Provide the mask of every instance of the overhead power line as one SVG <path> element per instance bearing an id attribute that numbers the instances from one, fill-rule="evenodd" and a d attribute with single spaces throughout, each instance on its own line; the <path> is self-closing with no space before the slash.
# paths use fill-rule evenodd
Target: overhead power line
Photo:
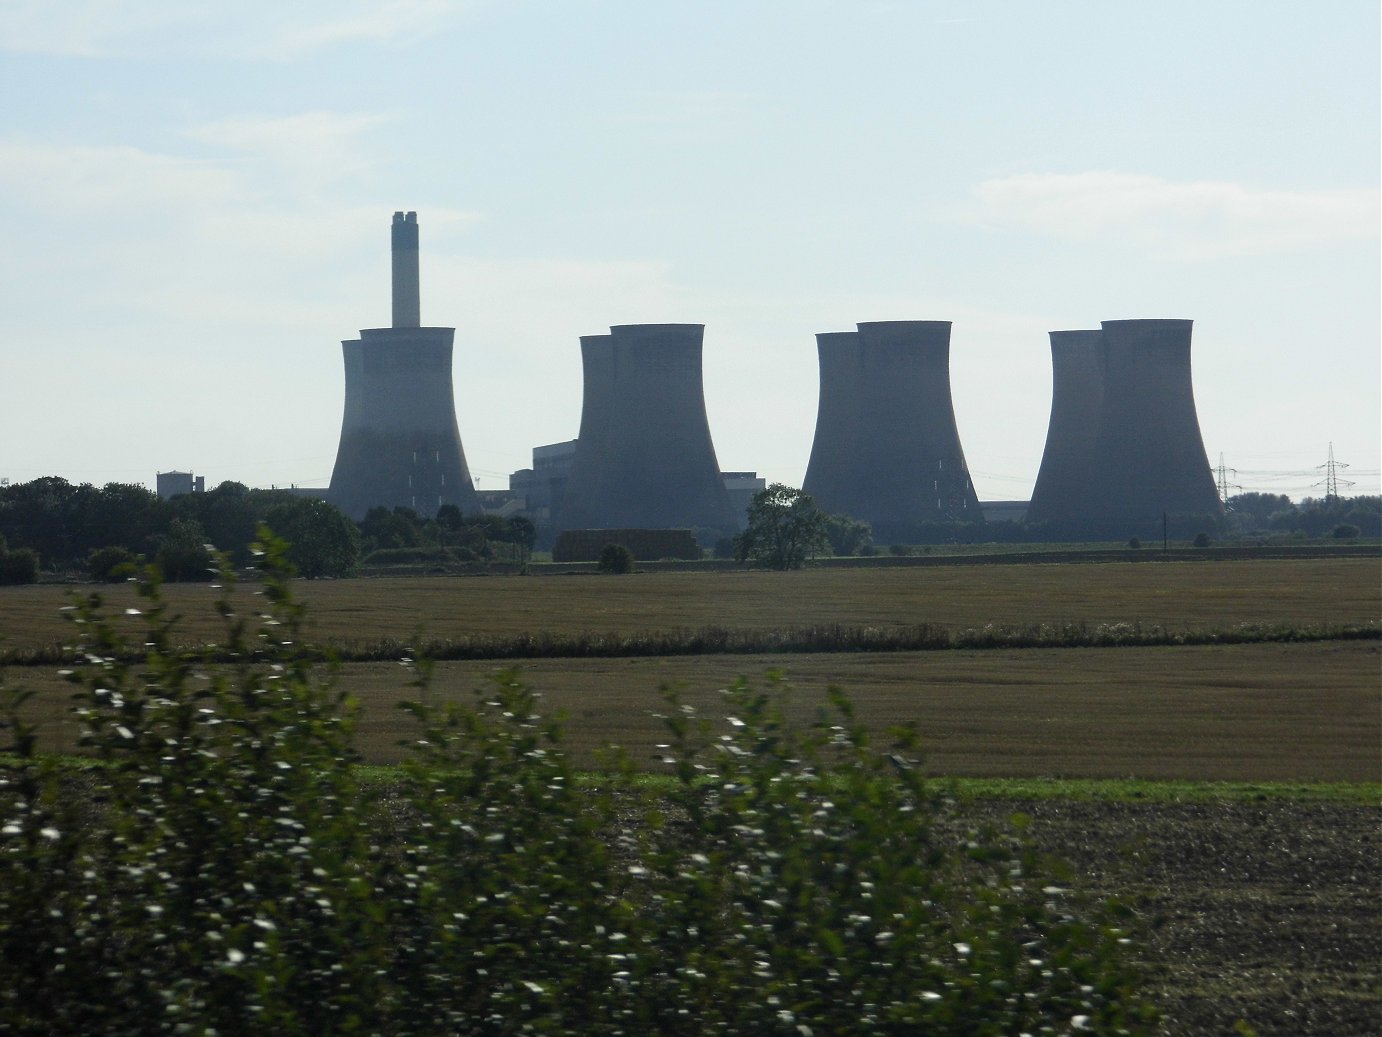
<path id="1" fill-rule="evenodd" d="M 1326 464 L 1317 466 L 1317 471 L 1322 469 L 1325 473 L 1325 478 L 1323 482 L 1313 484 L 1313 489 L 1323 485 L 1325 489 L 1325 499 L 1328 501 L 1339 497 L 1339 486 L 1342 485 L 1347 488 L 1356 485 L 1353 481 L 1338 479 L 1338 469 L 1350 467 L 1345 463 L 1336 461 L 1332 441 L 1328 448 L 1328 459 Z"/>

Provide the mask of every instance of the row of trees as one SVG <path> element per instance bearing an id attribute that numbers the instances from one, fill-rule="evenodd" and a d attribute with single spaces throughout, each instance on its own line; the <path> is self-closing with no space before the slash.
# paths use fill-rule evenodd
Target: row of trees
<path id="1" fill-rule="evenodd" d="M 779 569 L 797 568 L 816 556 L 873 553 L 873 530 L 865 522 L 824 512 L 809 494 L 777 482 L 756 494 L 749 507 L 747 528 L 719 553 L 763 567 Z M 1250 535 L 1266 532 L 1317 537 L 1382 537 L 1382 496 L 1307 498 L 1297 505 L 1284 496 L 1252 493 L 1230 498 L 1223 520 L 1215 516 L 1170 516 L 1165 529 L 1179 539 L 1192 538 L 1197 547 L 1209 544 L 1212 535 Z M 1067 532 L 1015 522 L 993 523 L 928 523 L 904 531 L 903 545 L 948 542 L 1026 542 L 1065 538 Z"/>
<path id="2" fill-rule="evenodd" d="M 1262 493 L 1245 493 L 1229 498 L 1226 507 L 1227 532 L 1244 534 L 1270 532 L 1305 535 L 1311 537 L 1331 536 L 1341 526 L 1354 528 L 1356 535 L 1371 537 L 1382 536 L 1382 496 L 1372 496 L 1306 498 L 1295 504 L 1287 496 Z"/>
<path id="3" fill-rule="evenodd" d="M 165 500 L 142 486 L 114 483 L 99 487 L 48 477 L 0 489 L 0 552 L 1 582 L 32 582 L 39 570 L 84 570 L 95 579 L 116 578 L 122 566 L 141 556 L 158 562 L 169 580 L 204 580 L 213 566 L 211 548 L 225 552 L 236 567 L 249 565 L 257 527 L 264 523 L 291 542 L 291 561 L 305 578 L 352 574 L 373 551 L 406 549 L 444 550 L 452 561 L 493 557 L 497 545 L 506 545 L 509 556 L 526 557 L 536 533 L 527 518 L 506 519 L 495 516 L 463 516 L 455 506 L 444 506 L 433 519 L 421 517 L 409 509 L 374 509 L 358 525 L 325 500 L 284 490 L 255 490 L 235 482 L 224 482 L 212 490 Z"/>
<path id="4" fill-rule="evenodd" d="M 491 514 L 464 516 L 456 505 L 446 503 L 431 519 L 405 507 L 371 509 L 358 525 L 366 557 L 382 551 L 444 551 L 461 561 L 492 558 L 505 555 L 526 559 L 536 539 L 537 527 L 525 516 L 504 517 Z M 502 551 L 498 545 L 504 545 L 514 550 Z"/>
<path id="5" fill-rule="evenodd" d="M 164 500 L 142 486 L 114 483 L 99 487 L 48 477 L 0 489 L 0 582 L 28 582 L 41 566 L 50 569 L 86 569 L 95 579 L 105 578 L 140 555 L 158 561 L 169 579 L 204 579 L 212 565 L 208 545 L 226 552 L 237 567 L 246 565 L 257 525 L 265 523 L 293 543 L 293 563 L 307 577 L 348 575 L 364 562 L 443 564 L 498 558 L 526 561 L 538 532 L 526 517 L 465 516 L 453 505 L 445 505 L 431 518 L 405 508 L 374 508 L 357 524 L 324 500 L 287 491 L 251 489 L 237 482 L 224 482 L 211 491 Z M 753 498 L 746 532 L 717 546 L 717 554 L 773 568 L 793 568 L 818 555 L 872 554 L 875 533 L 866 522 L 822 511 L 808 495 L 777 482 Z M 1246 493 L 1229 499 L 1225 516 L 1171 516 L 1169 533 L 1175 537 L 1240 535 L 1382 536 L 1382 496 L 1307 498 L 1297 504 L 1281 495 Z M 914 529 L 882 531 L 890 542 L 917 544 L 956 542 L 1018 542 L 1071 539 L 1070 532 L 1018 523 L 917 523 Z M 1159 516 L 1152 530 L 1107 530 L 1112 539 L 1160 534 Z"/>

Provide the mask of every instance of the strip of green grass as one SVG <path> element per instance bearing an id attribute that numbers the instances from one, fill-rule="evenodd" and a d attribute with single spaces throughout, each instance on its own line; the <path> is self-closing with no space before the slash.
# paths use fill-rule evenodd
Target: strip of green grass
<path id="1" fill-rule="evenodd" d="M 959 802 L 990 800 L 1056 800 L 1074 802 L 1169 803 L 1278 801 L 1327 803 L 1382 808 L 1382 782 L 1348 783 L 1151 781 L 1134 779 L 953 778 L 931 778 L 933 786 L 949 793 Z M 643 773 L 623 774 L 582 772 L 575 778 L 581 787 L 605 789 L 619 787 L 655 794 L 670 791 L 677 783 L 675 776 Z M 401 766 L 359 764 L 354 770 L 363 787 L 375 791 L 385 791 L 401 782 L 404 772 Z M 46 754 L 40 758 L 53 764 L 59 771 L 84 772 L 108 766 L 92 758 L 77 755 Z M 20 760 L 12 755 L 0 754 L 0 771 L 18 766 Z"/>
<path id="2" fill-rule="evenodd" d="M 1142 803 L 1283 801 L 1302 802 L 1325 802 L 1349 805 L 1382 807 L 1382 783 L 1265 783 L 1065 779 L 934 778 L 932 784 L 951 793 L 959 801 L 995 799 L 1010 800 L 1049 800 Z M 654 793 L 671 790 L 678 782 L 674 776 L 638 773 L 627 776 L 585 772 L 577 777 L 578 784 L 593 788 L 609 788 L 612 784 Z M 399 781 L 401 768 L 389 766 L 360 766 L 357 772 L 364 784 L 385 787 Z"/>

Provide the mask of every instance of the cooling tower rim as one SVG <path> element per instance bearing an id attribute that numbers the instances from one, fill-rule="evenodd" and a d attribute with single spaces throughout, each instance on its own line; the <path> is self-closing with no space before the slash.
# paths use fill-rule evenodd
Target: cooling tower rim
<path id="1" fill-rule="evenodd" d="M 609 343 L 612 339 L 612 335 L 607 333 L 602 334 L 597 334 L 583 335 L 579 336 L 579 340 L 582 346 Z"/>
<path id="2" fill-rule="evenodd" d="M 646 323 L 644 324 L 623 324 L 610 326 L 610 335 L 625 334 L 632 332 L 646 333 L 669 332 L 703 332 L 706 325 L 693 323 Z"/>
<path id="3" fill-rule="evenodd" d="M 866 355 L 882 352 L 893 353 L 914 354 L 919 358 L 928 358 L 933 362 L 947 362 L 951 344 L 952 321 L 878 321 L 874 322 L 862 322 L 857 325 L 861 350 Z"/>
<path id="4" fill-rule="evenodd" d="M 872 330 L 899 330 L 912 329 L 932 331 L 944 328 L 948 331 L 953 328 L 953 322 L 944 320 L 886 320 L 880 321 L 859 322 L 855 325 L 859 332 L 863 332 L 867 329 Z"/>
<path id="5" fill-rule="evenodd" d="M 1102 329 L 1069 329 L 1048 331 L 1049 345 L 1053 353 L 1065 353 L 1087 351 L 1101 349 L 1104 343 L 1104 333 Z"/>
<path id="6" fill-rule="evenodd" d="M 815 336 L 818 344 L 837 343 L 856 344 L 860 334 L 856 331 L 817 332 Z"/>
<path id="7" fill-rule="evenodd" d="M 447 335 L 454 336 L 456 327 L 427 326 L 423 327 L 391 327 L 363 329 L 359 332 L 361 338 L 367 337 L 377 340 L 381 338 L 419 336 L 437 338 Z"/>
<path id="8" fill-rule="evenodd" d="M 861 345 L 866 353 L 879 349 L 913 351 L 938 358 L 948 356 L 953 325 L 951 321 L 877 321 L 858 323 L 857 327 Z"/>
<path id="9" fill-rule="evenodd" d="M 1135 318 L 1131 319 L 1106 320 L 1101 321 L 1101 329 L 1106 331 L 1112 329 L 1131 329 L 1138 328 L 1148 330 L 1181 330 L 1191 327 L 1194 323 L 1192 319 L 1174 318 Z"/>

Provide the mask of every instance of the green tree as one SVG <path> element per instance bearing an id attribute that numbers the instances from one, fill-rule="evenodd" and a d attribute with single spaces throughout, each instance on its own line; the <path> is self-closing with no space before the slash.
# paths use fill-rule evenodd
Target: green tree
<path id="1" fill-rule="evenodd" d="M 88 558 L 87 565 L 88 574 L 93 581 L 114 583 L 124 581 L 132 572 L 138 557 L 126 548 L 118 544 L 94 550 Z"/>
<path id="2" fill-rule="evenodd" d="M 748 527 L 735 538 L 735 557 L 739 561 L 777 570 L 800 569 L 807 560 L 830 550 L 827 532 L 828 516 L 817 505 L 810 495 L 781 483 L 774 483 L 755 494 L 747 510 Z"/>
<path id="3" fill-rule="evenodd" d="M 196 520 L 177 518 L 170 523 L 167 534 L 163 537 L 156 559 L 164 577 L 169 581 L 180 582 L 209 581 L 214 574 L 214 563 L 205 532 Z"/>
<path id="4" fill-rule="evenodd" d="M 180 514 L 195 516 L 205 531 L 210 542 L 229 555 L 234 565 L 242 567 L 251 563 L 249 546 L 255 539 L 257 525 L 276 496 L 266 500 L 262 496 L 266 491 L 253 491 L 238 482 L 225 481 L 209 492 L 183 495 L 170 503 Z"/>
<path id="5" fill-rule="evenodd" d="M 358 524 L 359 531 L 366 552 L 385 549 L 415 547 L 423 543 L 416 511 L 403 507 L 397 507 L 391 510 L 381 505 L 370 509 Z M 455 527 L 447 523 L 446 529 L 459 528 L 458 522 Z"/>
<path id="6" fill-rule="evenodd" d="M 634 556 L 627 546 L 615 543 L 609 543 L 603 547 L 597 564 L 599 571 L 612 574 L 626 574 L 632 571 L 634 560 Z"/>
<path id="7" fill-rule="evenodd" d="M 508 518 L 508 540 L 521 548 L 523 559 L 526 561 L 536 541 L 537 532 L 535 524 L 527 516 L 517 515 Z"/>
<path id="8" fill-rule="evenodd" d="M 0 533 L 7 537 L 13 549 L 27 548 L 37 553 L 50 568 L 71 560 L 85 557 L 87 549 L 81 546 L 83 520 L 90 513 L 89 504 L 99 491 L 89 484 L 74 485 L 59 477 L 44 477 L 5 488 L 0 494 Z"/>
<path id="9" fill-rule="evenodd" d="M 360 535 L 356 526 L 344 513 L 326 501 L 316 498 L 301 497 L 284 501 L 269 509 L 264 521 L 276 534 L 288 543 L 287 558 L 304 578 L 348 576 L 356 571 L 361 557 Z"/>
<path id="10" fill-rule="evenodd" d="M 124 547 L 134 554 L 150 551 L 156 536 L 165 530 L 172 516 L 172 510 L 157 494 L 140 485 L 117 483 L 109 483 L 86 499 L 86 515 L 79 543 L 88 553 L 109 546 Z"/>
<path id="11" fill-rule="evenodd" d="M 38 555 L 30 549 L 22 548 L 11 551 L 3 548 L 3 539 L 0 539 L 0 585 L 30 584 L 37 582 L 38 566 Z"/>
<path id="12" fill-rule="evenodd" d="M 1238 532 L 1271 529 L 1273 516 L 1279 514 L 1294 515 L 1295 507 L 1288 496 L 1269 493 L 1249 492 L 1227 498 L 1226 507 L 1230 526 Z"/>
<path id="13" fill-rule="evenodd" d="M 844 514 L 830 514 L 826 516 L 825 529 L 832 553 L 837 556 L 851 556 L 861 554 L 872 545 L 872 528 L 869 523 Z"/>

